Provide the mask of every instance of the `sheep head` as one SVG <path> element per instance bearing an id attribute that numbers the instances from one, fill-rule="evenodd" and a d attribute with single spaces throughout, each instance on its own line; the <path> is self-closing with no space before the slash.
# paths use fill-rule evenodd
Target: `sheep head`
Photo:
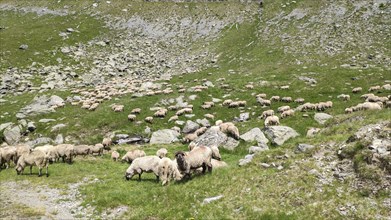
<path id="1" fill-rule="evenodd" d="M 175 157 L 177 161 L 178 167 L 181 170 L 186 170 L 187 162 L 186 164 L 185 155 L 186 155 L 185 152 L 181 151 L 177 151 L 179 152 L 176 152 Z"/>
<path id="2" fill-rule="evenodd" d="M 210 147 L 212 151 L 212 158 L 220 161 L 221 160 L 221 156 L 219 152 L 219 150 L 217 146 L 212 146 Z"/>

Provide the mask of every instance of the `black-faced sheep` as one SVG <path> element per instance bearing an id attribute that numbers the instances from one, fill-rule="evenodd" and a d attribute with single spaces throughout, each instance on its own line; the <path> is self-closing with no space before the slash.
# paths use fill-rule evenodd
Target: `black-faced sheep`
<path id="1" fill-rule="evenodd" d="M 168 153 L 167 149 L 166 148 L 163 148 L 159 149 L 156 153 L 156 155 L 160 158 L 166 157 Z"/>
<path id="2" fill-rule="evenodd" d="M 159 110 L 154 113 L 154 117 L 159 117 L 164 118 L 165 117 L 167 113 L 167 109 L 161 109 Z"/>
<path id="3" fill-rule="evenodd" d="M 129 163 L 133 163 L 131 162 L 137 158 L 146 156 L 145 152 L 142 150 L 140 150 L 136 149 L 136 150 L 129 151 L 122 157 L 122 161 Z"/>
<path id="4" fill-rule="evenodd" d="M 139 176 L 139 181 L 141 180 L 141 176 L 143 172 L 149 173 L 152 172 L 156 175 L 157 179 L 158 182 L 159 180 L 159 163 L 161 159 L 157 156 L 143 156 L 145 157 L 141 157 L 134 159 L 132 163 L 126 171 L 125 176 L 126 179 L 129 180 L 136 174 L 140 175 Z"/>
<path id="5" fill-rule="evenodd" d="M 39 169 L 39 176 L 43 175 L 42 174 L 42 168 L 46 166 L 46 175 L 48 178 L 48 157 L 44 152 L 37 150 L 39 151 L 34 151 L 26 153 L 25 153 L 19 158 L 15 169 L 18 175 L 22 173 L 23 173 L 24 169 L 26 166 L 30 166 L 30 176 L 32 173 L 32 166 L 37 166 Z"/>
<path id="6" fill-rule="evenodd" d="M 280 96 L 272 96 L 270 99 L 270 101 L 280 101 Z"/>

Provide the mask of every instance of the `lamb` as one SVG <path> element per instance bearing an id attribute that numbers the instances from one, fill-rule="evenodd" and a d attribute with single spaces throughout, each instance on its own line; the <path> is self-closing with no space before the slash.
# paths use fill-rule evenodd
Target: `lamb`
<path id="1" fill-rule="evenodd" d="M 18 175 L 22 173 L 23 173 L 24 169 L 26 166 L 30 166 L 30 176 L 32 173 L 32 166 L 36 165 L 39 169 L 39 173 L 38 177 L 42 175 L 42 168 L 46 166 L 46 175 L 48 178 L 48 165 L 49 165 L 48 161 L 48 157 L 44 152 L 40 151 L 31 151 L 33 152 L 29 152 L 25 153 L 19 158 L 15 169 Z"/>
<path id="2" fill-rule="evenodd" d="M 98 156 L 101 156 L 103 153 L 104 146 L 101 144 L 95 144 L 94 146 L 90 146 L 90 153 L 91 155 L 98 154 Z"/>
<path id="3" fill-rule="evenodd" d="M 8 169 L 10 165 L 10 161 L 13 160 L 15 161 L 16 155 L 17 157 L 17 152 L 16 148 L 11 146 L 6 146 L 8 147 L 0 148 L 0 170 L 4 163 L 6 164 L 6 169 Z"/>
<path id="4" fill-rule="evenodd" d="M 362 91 L 362 87 L 357 87 L 352 89 L 352 93 L 358 93 Z"/>
<path id="5" fill-rule="evenodd" d="M 268 118 L 266 117 L 274 115 L 274 110 L 270 109 L 270 110 L 263 111 L 262 116 L 261 114 L 261 118 Z"/>
<path id="6" fill-rule="evenodd" d="M 149 173 L 152 172 L 156 175 L 157 179 L 158 182 L 159 180 L 159 163 L 161 159 L 157 156 L 143 156 L 145 157 L 140 157 L 135 159 L 126 171 L 125 176 L 126 180 L 130 180 L 135 174 L 139 174 L 139 181 L 141 180 L 141 176 L 143 172 Z"/>
<path id="7" fill-rule="evenodd" d="M 132 110 L 131 113 L 132 114 L 140 114 L 141 113 L 141 109 L 140 108 L 136 108 Z"/>
<path id="8" fill-rule="evenodd" d="M 156 153 L 156 155 L 160 158 L 166 157 L 168 153 L 167 149 L 166 148 L 163 148 L 159 149 Z"/>
<path id="9" fill-rule="evenodd" d="M 227 123 L 223 123 L 219 125 L 220 129 L 220 131 L 227 134 L 228 135 L 230 135 L 237 140 L 239 140 L 239 131 L 237 127 L 231 122 L 225 122 Z"/>
<path id="10" fill-rule="evenodd" d="M 273 115 L 274 116 L 270 116 L 266 118 L 264 123 L 265 127 L 266 127 L 270 125 L 278 125 L 280 124 L 279 119 L 277 116 Z"/>
<path id="11" fill-rule="evenodd" d="M 162 181 L 162 185 L 167 185 L 165 184 L 169 183 L 172 178 L 178 181 L 179 180 L 183 177 L 179 171 L 178 168 L 176 160 L 172 160 L 166 157 L 164 157 L 159 161 L 158 168 L 158 172 L 159 176 Z"/>
<path id="12" fill-rule="evenodd" d="M 293 116 L 294 114 L 294 110 L 292 109 L 285 111 L 281 114 L 281 118 L 285 118 L 289 116 Z"/>
<path id="13" fill-rule="evenodd" d="M 349 114 L 353 112 L 353 108 L 345 108 L 345 114 Z"/>
<path id="14" fill-rule="evenodd" d="M 117 151 L 113 151 L 111 155 L 111 157 L 114 161 L 118 161 L 118 159 L 120 156 L 120 155 Z"/>
<path id="15" fill-rule="evenodd" d="M 141 157 L 145 157 L 146 155 L 146 154 L 143 150 L 139 150 L 137 149 L 135 150 L 129 151 L 122 157 L 122 161 L 125 162 L 130 163 L 137 158 Z"/>
<path id="16" fill-rule="evenodd" d="M 89 154 L 90 154 L 90 146 L 86 145 L 77 145 L 79 146 L 75 146 L 74 149 L 74 155 L 76 156 L 81 155 L 79 156 L 84 156 L 84 157 Z"/>
<path id="17" fill-rule="evenodd" d="M 129 114 L 128 116 L 128 120 L 131 121 L 135 121 L 136 119 L 136 115 L 134 114 Z"/>
<path id="18" fill-rule="evenodd" d="M 144 119 L 145 121 L 146 122 L 152 124 L 153 120 L 153 117 L 149 116 Z"/>
<path id="19" fill-rule="evenodd" d="M 203 168 L 202 173 L 206 173 L 205 172 L 207 168 L 209 172 L 212 172 L 212 167 L 211 160 L 213 155 L 217 158 L 221 158 L 218 152 L 218 151 L 217 147 L 210 148 L 205 146 L 201 146 L 193 149 L 193 150 L 188 153 L 186 153 L 182 151 L 178 151 L 175 155 L 179 170 L 185 173 L 185 176 L 191 177 L 190 174 L 191 169 L 196 169 L 200 167 L 202 167 Z"/>

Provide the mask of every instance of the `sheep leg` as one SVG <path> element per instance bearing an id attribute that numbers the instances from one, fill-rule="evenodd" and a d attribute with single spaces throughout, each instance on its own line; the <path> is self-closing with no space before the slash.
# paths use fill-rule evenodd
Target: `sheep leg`
<path id="1" fill-rule="evenodd" d="M 208 166 L 208 172 L 210 172 L 211 174 L 212 170 L 212 165 L 208 165 L 207 168 Z"/>
<path id="2" fill-rule="evenodd" d="M 206 168 L 207 167 L 205 163 L 203 163 L 202 166 L 202 174 L 205 174 Z"/>
<path id="3" fill-rule="evenodd" d="M 41 177 L 42 175 L 42 167 L 39 167 L 39 175 L 37 176 Z"/>
<path id="4" fill-rule="evenodd" d="M 159 180 L 159 175 L 156 175 L 157 179 L 157 182 L 159 182 L 160 178 Z"/>
<path id="5" fill-rule="evenodd" d="M 137 174 L 139 175 L 138 181 L 141 181 L 141 173 Z"/>
<path id="6" fill-rule="evenodd" d="M 50 176 L 48 174 L 48 164 L 46 167 L 46 177 Z"/>

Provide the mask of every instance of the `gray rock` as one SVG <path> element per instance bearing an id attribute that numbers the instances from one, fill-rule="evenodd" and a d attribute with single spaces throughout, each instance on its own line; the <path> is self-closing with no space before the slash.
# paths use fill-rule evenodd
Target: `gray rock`
<path id="1" fill-rule="evenodd" d="M 210 127 L 211 126 L 209 121 L 205 118 L 203 119 L 197 119 L 196 122 L 197 123 L 202 126 L 205 127 Z"/>
<path id="2" fill-rule="evenodd" d="M 189 98 L 190 100 L 194 101 L 197 97 L 197 95 L 190 95 Z"/>
<path id="3" fill-rule="evenodd" d="M 16 116 L 17 119 L 22 119 L 26 118 L 26 115 L 22 113 L 17 113 Z"/>
<path id="4" fill-rule="evenodd" d="M 51 130 L 51 132 L 54 132 L 59 130 L 67 126 L 64 124 L 58 124 L 54 126 L 53 126 Z"/>
<path id="5" fill-rule="evenodd" d="M 56 106 L 63 106 L 65 104 L 64 100 L 60 97 L 56 95 L 52 95 L 49 100 L 48 103 L 49 107 Z"/>
<path id="6" fill-rule="evenodd" d="M 260 143 L 260 146 L 252 146 L 249 148 L 249 152 L 250 154 L 254 154 L 256 153 L 265 151 L 269 150 L 269 147 L 264 143 Z"/>
<path id="7" fill-rule="evenodd" d="M 264 130 L 265 135 L 271 140 L 273 144 L 280 146 L 286 141 L 291 138 L 293 138 L 299 136 L 299 133 L 298 133 L 293 129 L 289 127 L 285 126 L 269 126 L 268 128 L 267 126 Z"/>
<path id="8" fill-rule="evenodd" d="M 7 128 L 8 127 L 14 124 L 15 123 L 9 122 L 7 123 L 0 124 L 0 132 Z"/>
<path id="9" fill-rule="evenodd" d="M 192 133 L 198 129 L 199 127 L 200 129 L 200 125 L 192 121 L 188 120 L 185 125 L 183 129 L 182 128 L 182 132 L 186 134 L 191 133 Z"/>
<path id="10" fill-rule="evenodd" d="M 38 138 L 35 140 L 31 140 L 33 141 L 26 142 L 26 144 L 33 147 L 38 145 L 42 145 L 46 144 L 53 143 L 53 139 L 46 137 L 42 137 Z"/>
<path id="11" fill-rule="evenodd" d="M 23 50 L 27 50 L 28 49 L 28 45 L 24 44 L 20 45 L 19 49 Z"/>
<path id="12" fill-rule="evenodd" d="M 212 202 L 213 201 L 219 200 L 219 199 L 223 198 L 223 195 L 221 195 L 217 196 L 208 198 L 206 198 L 203 200 L 203 204 L 208 204 Z"/>
<path id="13" fill-rule="evenodd" d="M 39 122 L 42 123 L 47 123 L 57 121 L 54 119 L 40 119 Z"/>
<path id="14" fill-rule="evenodd" d="M 21 119 L 20 121 L 19 119 L 19 125 L 23 127 L 22 128 L 28 127 L 27 126 L 27 121 L 25 119 Z"/>
<path id="15" fill-rule="evenodd" d="M 222 100 L 217 98 L 212 98 L 212 102 L 217 103 L 222 102 Z"/>
<path id="16" fill-rule="evenodd" d="M 246 165 L 252 161 L 254 154 L 250 154 L 246 155 L 244 159 L 240 159 L 239 162 L 239 166 L 243 166 Z"/>
<path id="17" fill-rule="evenodd" d="M 319 134 L 320 128 L 310 128 L 307 132 L 307 137 L 312 137 L 316 135 L 318 132 Z"/>
<path id="18" fill-rule="evenodd" d="M 236 148 L 239 144 L 239 141 L 236 140 L 231 137 L 228 137 L 225 133 L 221 132 L 218 126 L 212 126 L 211 128 L 207 130 L 204 134 L 200 136 L 195 140 L 192 142 L 198 145 L 210 146 L 214 145 L 228 150 L 232 150 Z"/>
<path id="19" fill-rule="evenodd" d="M 56 106 L 63 104 L 65 102 L 61 98 L 57 96 L 53 96 L 49 98 L 48 97 L 44 95 L 45 96 L 38 96 L 33 99 L 32 103 L 22 108 L 19 112 L 20 113 L 26 116 L 37 116 L 35 115 L 50 113 L 55 112 L 54 107 L 53 109 L 55 103 Z"/>
<path id="20" fill-rule="evenodd" d="M 169 129 L 162 129 L 164 130 L 159 130 L 155 132 L 152 133 L 152 138 L 151 136 L 150 144 L 168 144 L 179 141 L 178 137 L 179 135 L 179 133 L 173 130 Z"/>
<path id="21" fill-rule="evenodd" d="M 301 76 L 300 75 L 299 80 L 301 80 L 307 83 L 308 84 L 316 84 L 317 82 L 315 79 L 308 77 Z"/>
<path id="22" fill-rule="evenodd" d="M 185 114 L 184 116 L 187 118 L 191 118 L 195 117 L 195 114 Z"/>
<path id="23" fill-rule="evenodd" d="M 117 139 L 125 139 L 129 137 L 129 135 L 127 134 L 116 134 L 115 137 Z"/>
<path id="24" fill-rule="evenodd" d="M 21 137 L 21 131 L 19 126 L 15 126 L 13 127 L 8 127 L 3 131 L 4 138 L 8 145 L 12 145 L 15 144 L 19 142 Z"/>
<path id="25" fill-rule="evenodd" d="M 250 116 L 250 113 L 246 112 L 245 113 L 241 113 L 239 117 L 235 117 L 234 121 L 243 122 L 249 120 Z"/>
<path id="26" fill-rule="evenodd" d="M 212 87 L 214 87 L 214 85 L 211 81 L 207 81 L 203 83 L 203 86 Z"/>
<path id="27" fill-rule="evenodd" d="M 241 139 L 247 142 L 258 141 L 256 142 L 268 143 L 269 141 L 265 136 L 261 130 L 260 128 L 254 128 L 249 131 L 241 135 L 240 138 Z"/>
<path id="28" fill-rule="evenodd" d="M 319 124 L 323 124 L 328 120 L 334 117 L 330 115 L 325 113 L 316 113 L 314 117 L 314 118 Z"/>
<path id="29" fill-rule="evenodd" d="M 185 124 L 185 121 L 178 120 L 174 122 L 176 123 L 174 124 L 176 124 L 181 126 Z"/>
<path id="30" fill-rule="evenodd" d="M 305 144 L 301 143 L 303 144 L 299 144 L 296 149 L 295 152 L 295 153 L 299 153 L 306 152 L 309 150 L 313 149 L 315 146 L 309 144 Z"/>
<path id="31" fill-rule="evenodd" d="M 62 134 L 58 134 L 56 137 L 55 142 L 57 144 L 63 144 L 64 143 L 64 139 Z"/>

